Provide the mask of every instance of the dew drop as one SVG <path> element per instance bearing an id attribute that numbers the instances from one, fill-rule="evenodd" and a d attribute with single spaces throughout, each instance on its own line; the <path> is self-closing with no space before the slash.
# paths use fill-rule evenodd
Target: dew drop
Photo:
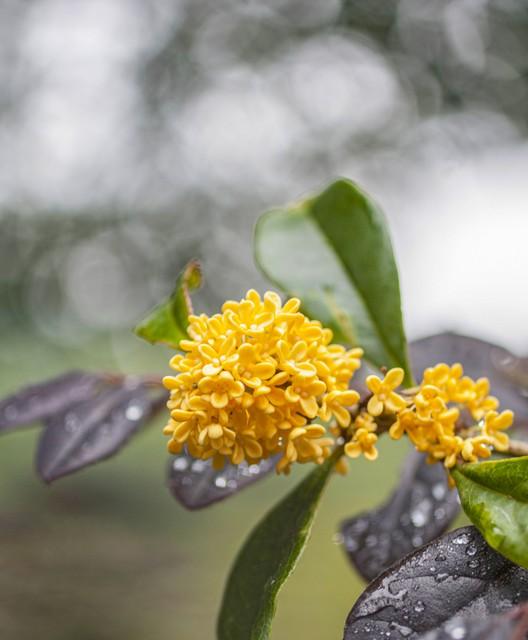
<path id="1" fill-rule="evenodd" d="M 183 458 L 177 458 L 173 463 L 173 469 L 176 471 L 185 471 L 188 467 L 188 463 L 187 459 L 182 457 Z"/>
<path id="2" fill-rule="evenodd" d="M 411 512 L 411 519 L 414 526 L 420 528 L 426 524 L 427 520 L 426 514 L 420 509 L 416 509 Z"/>
<path id="3" fill-rule="evenodd" d="M 412 537 L 412 543 L 414 547 L 418 547 L 422 545 L 423 543 L 423 539 L 421 536 L 417 535 L 416 535 Z"/>
<path id="4" fill-rule="evenodd" d="M 131 421 L 137 421 L 142 417 L 143 413 L 143 408 L 139 405 L 135 403 L 131 403 L 127 408 L 125 412 L 126 418 Z"/>
<path id="5" fill-rule="evenodd" d="M 207 462 L 202 460 L 194 460 L 192 463 L 191 467 L 191 471 L 195 473 L 202 473 L 206 467 L 207 466 Z"/>
<path id="6" fill-rule="evenodd" d="M 79 421 L 77 415 L 73 413 L 68 413 L 65 417 L 64 423 L 65 429 L 68 433 L 74 433 L 79 427 Z"/>
<path id="7" fill-rule="evenodd" d="M 462 640 L 466 635 L 466 630 L 464 626 L 460 625 L 457 626 L 452 628 L 449 633 L 453 640 Z"/>
<path id="8" fill-rule="evenodd" d="M 433 497 L 437 500 L 441 500 L 445 497 L 446 493 L 446 487 L 444 483 L 440 482 L 435 484 L 434 484 L 431 490 Z"/>
<path id="9" fill-rule="evenodd" d="M 463 545 L 468 544 L 471 540 L 470 536 L 466 533 L 462 533 L 452 540 L 454 544 Z"/>
<path id="10" fill-rule="evenodd" d="M 215 486 L 219 488 L 226 488 L 227 484 L 227 483 L 226 479 L 222 476 L 218 476 L 215 480 Z"/>
<path id="11" fill-rule="evenodd" d="M 418 600 L 415 605 L 414 607 L 414 611 L 415 611 L 418 613 L 422 613 L 425 609 L 425 605 L 422 601 Z"/>

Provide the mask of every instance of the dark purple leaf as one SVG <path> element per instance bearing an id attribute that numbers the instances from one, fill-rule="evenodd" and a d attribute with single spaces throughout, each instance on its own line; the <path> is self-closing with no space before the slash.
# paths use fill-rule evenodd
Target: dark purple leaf
<path id="1" fill-rule="evenodd" d="M 165 396 L 156 398 L 150 396 L 145 386 L 136 384 L 132 386 L 114 386 L 106 385 L 99 394 L 47 419 L 45 429 L 42 434 L 38 445 L 36 465 L 38 473 L 44 481 L 50 482 L 115 454 L 152 414 L 153 410 L 166 400 Z"/>
<path id="2" fill-rule="evenodd" d="M 445 532 L 460 510 L 457 492 L 448 488 L 446 473 L 441 465 L 428 465 L 423 454 L 413 451 L 407 456 L 397 489 L 381 507 L 354 517 L 344 522 L 341 528 L 344 546 L 351 561 L 357 570 L 369 582 L 402 557 Z"/>
<path id="3" fill-rule="evenodd" d="M 455 617 L 466 617 L 477 616 L 482 619 L 488 616 L 501 613 L 528 599 L 528 571 L 512 563 L 489 547 L 475 527 L 465 527 L 446 534 L 402 559 L 370 584 L 352 608 L 345 625 L 344 640 L 415 640 L 425 633 L 439 629 Z"/>
<path id="4" fill-rule="evenodd" d="M 179 454 L 171 457 L 168 472 L 168 486 L 173 496 L 185 507 L 190 510 L 200 509 L 231 496 L 251 484 L 263 478 L 275 468 L 277 457 L 263 460 L 258 464 L 250 465 L 244 462 L 237 466 L 227 463 L 223 470 L 215 470 L 210 460 L 206 461 L 193 458 L 184 450 Z"/>
<path id="5" fill-rule="evenodd" d="M 528 607 L 526 603 L 505 613 L 499 614 L 484 618 L 479 616 L 455 617 L 438 629 L 419 636 L 419 640 L 456 640 L 457 638 L 465 640 L 525 640 L 528 632 Z"/>
<path id="6" fill-rule="evenodd" d="M 503 348 L 475 338 L 445 332 L 410 343 L 410 354 L 415 376 L 419 380 L 425 368 L 441 362 L 453 363 L 460 362 L 464 367 L 466 375 L 476 378 L 487 376 L 490 381 L 492 394 L 499 398 L 502 408 L 513 410 L 516 414 L 516 421 L 523 422 L 528 421 L 528 359 L 519 358 Z"/>
<path id="7" fill-rule="evenodd" d="M 100 376 L 80 371 L 72 371 L 51 380 L 24 388 L 0 402 L 0 432 L 11 430 L 19 426 L 25 425 L 48 418 L 58 412 L 63 411 L 74 404 L 89 398 L 95 394 L 97 385 L 101 380 Z"/>

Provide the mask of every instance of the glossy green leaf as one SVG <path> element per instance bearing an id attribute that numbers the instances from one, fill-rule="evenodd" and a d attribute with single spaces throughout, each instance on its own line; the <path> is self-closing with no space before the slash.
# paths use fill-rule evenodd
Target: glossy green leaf
<path id="1" fill-rule="evenodd" d="M 282 585 L 291 573 L 306 544 L 319 500 L 337 458 L 335 454 L 310 473 L 262 519 L 252 532 L 239 552 L 227 581 L 218 622 L 218 640 L 264 640 L 268 638 L 276 604 L 277 595 Z"/>
<path id="2" fill-rule="evenodd" d="M 406 382 L 411 383 L 412 378 L 402 317 L 398 273 L 384 216 L 374 203 L 352 182 L 342 179 L 331 185 L 319 195 L 295 205 L 266 213 L 258 220 L 255 236 L 255 250 L 257 262 L 265 274 L 274 284 L 288 293 L 301 299 L 304 312 L 333 330 L 336 341 L 351 345 L 359 345 L 364 349 L 366 358 L 379 367 L 402 367 L 406 372 Z"/>
<path id="3" fill-rule="evenodd" d="M 528 569 L 528 457 L 521 457 L 502 460 L 461 465 L 452 472 L 459 492 L 463 509 L 475 525 L 481 532 L 489 545 L 514 562 Z"/>
<path id="4" fill-rule="evenodd" d="M 194 260 L 188 263 L 178 277 L 176 285 L 172 295 L 148 313 L 145 319 L 136 326 L 135 333 L 142 338 L 152 343 L 162 343 L 178 349 L 180 340 L 188 338 L 187 330 L 188 324 L 188 316 L 193 312 L 190 295 L 190 291 L 198 288 L 202 282 L 201 270 L 198 262 Z"/>

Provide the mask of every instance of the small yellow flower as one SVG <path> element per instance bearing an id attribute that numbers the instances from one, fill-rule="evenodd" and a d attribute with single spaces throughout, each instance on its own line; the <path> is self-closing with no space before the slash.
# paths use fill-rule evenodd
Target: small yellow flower
<path id="1" fill-rule="evenodd" d="M 267 292 L 263 297 L 251 289 L 243 300 L 225 302 L 221 312 L 210 317 L 204 314 L 189 317 L 189 338 L 179 343 L 183 353 L 175 355 L 169 363 L 178 375 L 165 377 L 163 381 L 170 394 L 168 405 L 171 419 L 163 432 L 170 437 L 169 450 L 177 454 L 184 446 L 193 457 L 212 460 L 215 467 L 220 468 L 227 460 L 236 465 L 245 460 L 251 464 L 280 453 L 277 470 L 287 473 L 294 462 L 323 462 L 330 454 L 335 442 L 326 427 L 311 422 L 322 415 L 326 421 L 334 418 L 345 426 L 351 421 L 347 408 L 357 403 L 360 396 L 348 388 L 353 374 L 360 367 L 361 349 L 346 350 L 343 346 L 332 344 L 332 332 L 299 312 L 300 301 L 294 297 L 283 305 L 277 293 Z"/>
<path id="2" fill-rule="evenodd" d="M 400 368 L 393 368 L 387 372 L 383 380 L 374 375 L 367 376 L 366 383 L 368 388 L 373 394 L 368 403 L 367 407 L 368 411 L 371 415 L 376 417 L 382 414 L 384 409 L 392 413 L 396 413 L 405 408 L 407 404 L 404 398 L 393 391 L 402 384 L 404 377 L 404 371 Z"/>
<path id="3" fill-rule="evenodd" d="M 346 408 L 357 404 L 360 398 L 359 393 L 353 390 L 348 390 L 344 391 L 334 390 L 324 396 L 322 405 L 319 411 L 319 416 L 322 420 L 327 421 L 331 419 L 333 414 L 340 426 L 344 428 L 349 426 L 351 421 L 351 414 Z"/>
<path id="4" fill-rule="evenodd" d="M 217 375 L 203 377 L 198 384 L 198 389 L 204 394 L 210 397 L 211 406 L 217 409 L 220 409 L 227 406 L 228 402 L 233 399 L 240 398 L 244 393 L 245 388 L 243 383 L 239 381 L 235 381 L 231 373 L 227 371 L 222 371 Z"/>
<path id="5" fill-rule="evenodd" d="M 507 451 L 509 443 L 509 438 L 503 431 L 511 426 L 513 422 L 514 416 L 513 411 L 507 410 L 499 414 L 495 411 L 491 411 L 486 414 L 483 428 L 483 432 L 490 440 L 495 449 L 499 451 Z"/>
<path id="6" fill-rule="evenodd" d="M 379 437 L 375 433 L 377 426 L 372 416 L 362 411 L 356 418 L 353 425 L 354 430 L 351 440 L 345 444 L 345 452 L 348 457 L 354 458 L 358 457 L 362 454 L 370 461 L 376 460 L 378 456 L 378 452 L 375 445 Z"/>

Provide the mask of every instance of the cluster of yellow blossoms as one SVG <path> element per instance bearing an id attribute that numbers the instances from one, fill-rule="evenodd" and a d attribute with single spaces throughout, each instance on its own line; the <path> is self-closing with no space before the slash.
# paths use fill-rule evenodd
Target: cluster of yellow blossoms
<path id="1" fill-rule="evenodd" d="M 419 451 L 427 453 L 430 461 L 442 461 L 450 469 L 460 460 L 471 462 L 488 457 L 493 449 L 505 452 L 510 442 L 504 431 L 514 422 L 512 411 L 497 412 L 499 401 L 489 394 L 489 381 L 485 378 L 475 380 L 463 375 L 462 365 L 439 364 L 425 371 L 422 382 L 416 388 L 397 392 L 404 379 L 403 369 L 390 369 L 382 379 L 374 375 L 367 376 L 366 385 L 370 393 L 362 400 L 357 392 L 348 388 L 353 375 L 361 365 L 362 349 L 348 350 L 332 343 L 332 332 L 299 312 L 300 300 L 292 298 L 283 305 L 277 293 L 268 292 L 262 297 L 252 289 L 240 302 L 228 301 L 223 305 L 221 314 L 189 316 L 189 340 L 181 340 L 180 347 L 183 353 L 174 356 L 170 363 L 179 375 L 165 377 L 163 383 L 170 391 L 170 420 L 164 432 L 170 436 L 169 451 L 179 453 L 185 446 L 192 457 L 212 460 L 217 469 L 227 461 L 237 465 L 246 460 L 250 465 L 270 456 L 280 455 L 276 470 L 288 473 L 293 462 L 324 462 L 336 444 L 343 444 L 345 453 L 352 458 L 362 455 L 371 460 L 378 458 L 376 443 L 380 432 L 388 431 L 392 438 L 399 439 L 405 434 Z M 318 419 L 325 424 L 313 423 Z"/>
<path id="2" fill-rule="evenodd" d="M 280 298 L 275 292 L 267 292 L 262 299 L 253 289 L 240 302 L 228 301 L 222 306 L 222 314 L 190 316 L 188 331 L 191 340 L 181 340 L 180 347 L 184 353 L 173 356 L 170 365 L 180 374 L 163 378 L 164 385 L 170 390 L 169 406 L 171 418 L 163 433 L 170 436 L 169 451 L 179 453 L 185 445 L 193 457 L 213 460 L 214 467 L 221 468 L 226 460 L 239 465 L 244 459 L 250 464 L 281 453 L 276 470 L 288 472 L 292 462 L 321 462 L 329 456 L 335 443 L 326 427 L 311 421 L 318 418 L 325 423 L 333 419 L 343 427 L 348 427 L 351 421 L 350 408 L 359 402 L 359 393 L 349 389 L 349 383 L 355 371 L 360 367 L 361 349 L 348 350 L 332 343 L 332 332 L 317 321 L 311 321 L 299 312 L 300 300 L 292 298 L 283 305 Z"/>
<path id="3" fill-rule="evenodd" d="M 458 461 L 475 462 L 480 458 L 489 458 L 493 449 L 504 451 L 508 450 L 509 438 L 503 431 L 512 425 L 514 416 L 512 411 L 497 412 L 499 405 L 498 399 L 490 395 L 490 387 L 488 378 L 473 379 L 463 375 L 463 367 L 459 364 L 449 365 L 442 363 L 425 370 L 423 380 L 418 388 L 410 392 L 407 398 L 395 393 L 394 370 L 390 371 L 383 382 L 374 377 L 367 384 L 373 393 L 369 408 L 385 402 L 385 406 L 396 418 L 389 430 L 390 436 L 397 440 L 406 434 L 417 450 L 428 453 L 430 462 L 443 460 L 445 468 L 452 468 Z M 474 426 L 466 426 L 469 420 Z"/>
<path id="4" fill-rule="evenodd" d="M 356 457 L 363 453 L 367 459 L 374 460 L 379 455 L 375 446 L 378 436 L 375 432 L 388 429 L 391 437 L 396 440 L 406 434 L 417 450 L 428 454 L 430 462 L 442 461 L 447 469 L 452 468 L 458 461 L 475 462 L 480 458 L 489 458 L 493 449 L 504 451 L 508 450 L 509 438 L 503 431 L 512 425 L 514 416 L 511 411 L 497 412 L 499 404 L 497 398 L 489 395 L 489 382 L 486 377 L 475 380 L 463 375 L 463 367 L 459 364 L 449 365 L 442 363 L 425 370 L 422 382 L 418 387 L 399 393 L 395 390 L 403 383 L 404 371 L 398 368 L 389 370 L 383 379 L 373 375 L 367 377 L 366 384 L 371 394 L 365 406 L 345 432 L 345 451 L 349 457 Z M 465 426 L 468 421 L 472 426 Z"/>

